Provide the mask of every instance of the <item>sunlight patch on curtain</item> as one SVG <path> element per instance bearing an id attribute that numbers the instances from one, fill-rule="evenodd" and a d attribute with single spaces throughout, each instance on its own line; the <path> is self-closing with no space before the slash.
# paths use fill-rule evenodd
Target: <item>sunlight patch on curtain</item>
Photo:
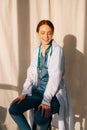
<path id="1" fill-rule="evenodd" d="M 8 0 L 7 1 L 3 0 L 0 4 L 0 83 L 3 84 L 8 84 L 6 85 L 10 84 L 11 86 L 11 84 L 16 86 L 17 85 L 18 75 L 18 50 L 17 33 L 17 10 L 16 1 L 12 1 Z"/>

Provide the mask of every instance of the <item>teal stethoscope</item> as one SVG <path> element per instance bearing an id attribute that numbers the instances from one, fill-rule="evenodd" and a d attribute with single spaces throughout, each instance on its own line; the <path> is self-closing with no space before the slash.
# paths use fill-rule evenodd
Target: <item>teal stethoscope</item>
<path id="1" fill-rule="evenodd" d="M 40 62 L 41 50 L 42 44 L 40 44 L 38 54 L 38 60 L 37 67 L 39 71 L 40 69 Z M 48 47 L 45 52 L 45 56 L 47 52 L 50 48 L 50 57 L 52 54 L 52 39 Z"/>

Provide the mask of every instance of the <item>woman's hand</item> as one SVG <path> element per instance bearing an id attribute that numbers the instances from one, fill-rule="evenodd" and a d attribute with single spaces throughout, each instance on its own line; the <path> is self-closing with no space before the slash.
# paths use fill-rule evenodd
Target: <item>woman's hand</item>
<path id="1" fill-rule="evenodd" d="M 20 96 L 13 100 L 11 104 L 9 105 L 13 105 L 16 101 L 18 104 L 26 97 L 26 94 L 21 94 Z"/>
<path id="2" fill-rule="evenodd" d="M 46 117 L 45 118 L 49 117 L 51 109 L 49 105 L 43 104 L 41 103 L 38 107 L 39 110 L 40 108 L 42 112 L 42 116 Z"/>

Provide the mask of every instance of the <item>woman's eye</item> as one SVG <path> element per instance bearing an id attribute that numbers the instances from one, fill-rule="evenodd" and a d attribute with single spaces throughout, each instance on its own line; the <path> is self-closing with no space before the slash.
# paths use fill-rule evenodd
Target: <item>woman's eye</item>
<path id="1" fill-rule="evenodd" d="M 48 33 L 44 32 L 40 32 L 41 35 L 52 35 L 52 32 L 46 32 Z"/>
<path id="2" fill-rule="evenodd" d="M 49 32 L 48 35 L 52 35 L 52 32 Z"/>
<path id="3" fill-rule="evenodd" d="M 42 35 L 46 33 L 42 32 L 41 32 Z"/>

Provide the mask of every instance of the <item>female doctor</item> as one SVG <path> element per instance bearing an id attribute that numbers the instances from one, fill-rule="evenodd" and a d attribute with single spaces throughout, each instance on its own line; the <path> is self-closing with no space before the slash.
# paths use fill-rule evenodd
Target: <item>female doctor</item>
<path id="1" fill-rule="evenodd" d="M 27 71 L 27 77 L 24 83 L 22 93 L 20 96 L 13 100 L 10 106 L 9 111 L 10 114 L 13 119 L 17 124 L 20 130 L 31 130 L 30 126 L 27 121 L 23 114 L 26 111 L 34 108 L 35 109 L 37 110 L 34 115 L 34 120 L 36 123 L 40 128 L 40 130 L 46 130 L 48 129 L 48 125 L 51 119 L 52 115 L 53 114 L 58 113 L 59 117 L 58 124 L 59 130 L 73 130 L 72 123 L 71 109 L 67 92 L 64 79 L 64 62 L 63 51 L 61 47 L 52 39 L 53 37 L 54 31 L 54 27 L 51 21 L 47 20 L 43 20 L 38 23 L 36 31 L 40 40 L 40 44 L 39 46 L 34 52 L 31 63 Z"/>

